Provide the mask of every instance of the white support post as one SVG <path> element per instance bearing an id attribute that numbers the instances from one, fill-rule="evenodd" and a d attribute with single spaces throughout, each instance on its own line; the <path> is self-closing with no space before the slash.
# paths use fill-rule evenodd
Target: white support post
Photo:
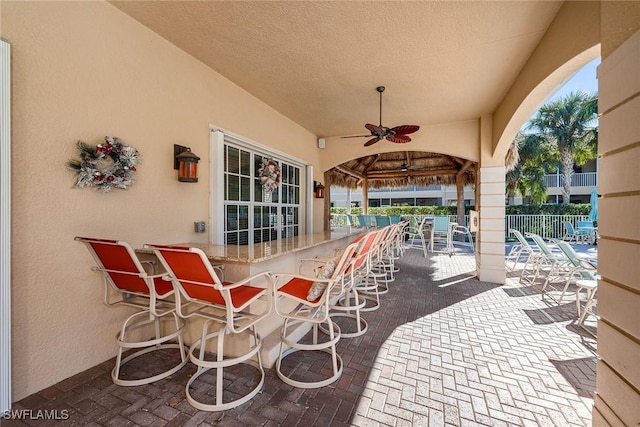
<path id="1" fill-rule="evenodd" d="M 505 206 L 504 202 L 505 176 L 505 166 L 495 166 L 493 167 L 481 167 L 479 173 L 479 192 L 480 196 L 479 211 L 480 220 L 479 225 L 480 230 L 479 235 L 480 241 L 478 245 L 479 279 L 483 281 L 504 284 L 506 280 L 505 257 Z"/>
<path id="2" fill-rule="evenodd" d="M 0 39 L 0 379 L 0 414 L 11 409 L 11 215 L 11 119 L 10 112 L 11 108 L 10 43 Z"/>

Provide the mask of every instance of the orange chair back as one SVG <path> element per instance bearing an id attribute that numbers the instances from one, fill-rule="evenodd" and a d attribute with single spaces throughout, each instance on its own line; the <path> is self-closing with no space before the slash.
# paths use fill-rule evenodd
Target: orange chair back
<path id="1" fill-rule="evenodd" d="M 140 275 L 145 272 L 138 261 L 134 257 L 135 255 L 129 245 L 124 242 L 114 240 L 90 238 L 76 237 L 75 240 L 80 241 L 86 244 L 93 256 L 100 269 L 105 272 L 115 287 L 120 290 L 148 294 L 150 293 L 147 283 Z"/>
<path id="2" fill-rule="evenodd" d="M 226 305 L 226 302 L 219 290 L 223 284 L 213 270 L 208 260 L 200 250 L 193 248 L 177 246 L 147 245 L 156 251 L 168 272 L 172 274 L 179 282 L 184 295 L 191 299 L 195 299 L 209 302 L 220 305 Z"/>

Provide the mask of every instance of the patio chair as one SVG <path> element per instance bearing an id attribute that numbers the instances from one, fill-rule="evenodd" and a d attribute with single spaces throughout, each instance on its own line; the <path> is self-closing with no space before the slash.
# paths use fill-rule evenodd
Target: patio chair
<path id="1" fill-rule="evenodd" d="M 373 227 L 372 218 L 370 215 L 365 215 L 362 214 L 358 215 L 358 220 L 361 227 Z"/>
<path id="2" fill-rule="evenodd" d="M 379 285 L 377 291 L 378 295 L 382 295 L 388 293 L 389 287 L 389 283 L 395 281 L 395 274 L 398 270 L 395 265 L 395 261 L 398 257 L 395 252 L 396 236 L 399 227 L 389 225 L 382 229 L 381 237 L 379 241 L 378 246 L 372 254 L 371 267 L 370 276 L 375 278 Z"/>
<path id="3" fill-rule="evenodd" d="M 455 244 L 460 245 L 469 246 L 472 252 L 476 251 L 475 250 L 473 236 L 468 227 L 460 225 L 457 223 L 451 223 L 451 244 L 450 242 L 451 250 L 451 255 L 455 253 Z"/>
<path id="4" fill-rule="evenodd" d="M 343 368 L 342 360 L 336 351 L 336 345 L 341 336 L 340 329 L 329 317 L 330 307 L 330 296 L 333 290 L 342 286 L 346 271 L 352 265 L 354 253 L 360 242 L 349 244 L 340 257 L 326 263 L 322 269 L 321 277 L 315 277 L 311 274 L 304 275 L 300 272 L 295 274 L 287 273 L 274 273 L 275 297 L 275 311 L 284 321 L 281 331 L 281 341 L 279 354 L 276 364 L 276 372 L 282 381 L 293 386 L 303 388 L 319 388 L 335 382 L 341 375 Z M 310 372 L 308 377 L 303 377 L 294 370 L 290 372 L 283 372 L 283 362 L 289 355 L 299 351 L 321 351 L 329 354 L 331 359 L 331 370 L 328 376 L 320 372 Z M 299 326 L 310 324 L 312 329 L 312 343 L 305 343 L 299 341 L 297 330 Z M 327 339 L 323 341 L 319 336 L 319 325 L 326 323 Z"/>
<path id="5" fill-rule="evenodd" d="M 566 263 L 566 259 L 559 253 L 552 250 L 542 237 L 534 233 L 525 233 L 526 237 L 531 238 L 539 249 L 534 256 L 530 256 L 521 275 L 521 280 L 535 285 L 536 280 L 546 273 L 546 279 L 542 286 L 543 299 L 548 285 L 551 281 L 560 280 L 563 278 L 564 267 Z M 531 280 L 527 280 L 526 272 L 528 272 L 530 267 L 533 271 Z"/>
<path id="6" fill-rule="evenodd" d="M 388 289 L 387 278 L 387 274 L 385 270 L 380 268 L 380 259 L 384 244 L 384 239 L 388 232 L 388 228 L 383 229 L 376 229 L 372 241 L 367 249 L 366 256 L 366 266 L 362 271 L 355 284 L 357 291 L 364 299 L 366 303 L 360 310 L 364 312 L 373 311 L 377 310 L 380 306 L 380 295 Z M 384 280 L 385 284 L 381 284 Z"/>
<path id="7" fill-rule="evenodd" d="M 576 233 L 581 243 L 587 243 L 594 244 L 596 241 L 596 229 L 594 225 L 593 221 L 577 221 L 576 226 Z"/>
<path id="8" fill-rule="evenodd" d="M 115 385 L 124 386 L 137 386 L 151 383 L 167 377 L 177 372 L 187 363 L 186 354 L 182 335 L 184 324 L 176 314 L 176 306 L 173 299 L 174 291 L 170 283 L 162 280 L 162 274 L 150 275 L 143 267 L 143 262 L 138 259 L 130 245 L 122 241 L 82 237 L 75 237 L 75 241 L 85 244 L 98 266 L 93 269 L 101 273 L 104 284 L 103 303 L 108 306 L 123 306 L 132 307 L 137 310 L 125 320 L 116 338 L 118 349 L 115 366 L 110 374 Z M 180 362 L 161 373 L 145 375 L 141 378 L 123 378 L 122 369 L 125 364 L 145 354 L 166 349 L 177 349 L 180 355 Z M 152 327 L 153 339 L 142 339 L 138 338 L 145 327 Z M 133 353 L 123 358 L 123 352 L 134 349 Z M 162 322 L 171 324 L 162 329 Z"/>
<path id="9" fill-rule="evenodd" d="M 383 215 L 377 215 L 373 218 L 375 218 L 376 228 L 381 228 L 389 226 L 391 223 L 389 216 Z"/>
<path id="10" fill-rule="evenodd" d="M 189 359 L 198 367 L 187 383 L 185 389 L 186 399 L 196 409 L 207 411 L 222 411 L 236 407 L 248 401 L 262 389 L 265 376 L 260 354 L 261 338 L 254 327 L 270 313 L 272 306 L 271 275 L 266 271 L 234 283 L 221 281 L 203 251 L 197 248 L 148 244 L 144 247 L 152 249 L 167 271 L 168 277 L 176 290 L 176 305 L 179 316 L 184 319 L 200 318 L 204 320 L 200 339 L 194 342 L 189 351 Z M 228 384 L 232 377 L 225 377 L 225 370 L 232 366 L 242 364 L 248 366 L 258 374 L 257 379 L 243 381 L 242 387 L 235 387 L 230 391 Z M 200 389 L 212 380 L 215 384 L 214 403 L 205 402 Z M 225 341 L 232 337 L 237 337 L 235 341 L 248 345 L 249 349 L 242 349 L 240 345 L 234 346 L 232 354 L 225 350 Z M 216 376 L 198 381 L 198 388 L 194 384 L 199 378 L 212 369 L 216 369 Z M 209 342 L 215 342 L 215 356 L 208 355 L 206 349 Z M 209 332 L 213 323 L 220 325 L 216 331 Z M 198 395 L 194 396 L 191 390 L 192 386 Z"/>
<path id="11" fill-rule="evenodd" d="M 389 215 L 389 217 L 391 224 L 397 224 L 401 222 L 401 216 L 399 215 Z"/>
<path id="12" fill-rule="evenodd" d="M 518 242 L 516 245 L 512 246 L 510 250 L 505 259 L 506 265 L 506 269 L 511 272 L 514 271 L 521 257 L 524 257 L 525 261 L 525 268 L 527 265 L 530 257 L 535 257 L 537 252 L 536 251 L 519 231 L 514 229 L 510 229 L 509 232 L 517 238 Z M 513 262 L 513 265 L 509 266 L 509 261 Z"/>
<path id="13" fill-rule="evenodd" d="M 569 243 L 561 240 L 554 240 L 554 242 L 566 258 L 566 262 L 561 266 L 565 267 L 563 276 L 565 283 L 560 296 L 557 301 L 560 305 L 564 297 L 572 280 L 596 281 L 600 278 L 595 267 L 587 260 L 579 257 Z M 542 292 L 544 292 L 547 284 L 546 282 Z"/>
<path id="14" fill-rule="evenodd" d="M 578 320 L 577 321 L 577 326 L 582 326 L 587 315 L 593 315 L 597 317 L 596 307 L 597 305 L 597 280 L 577 280 L 576 283 L 577 290 L 576 291 L 576 304 Z M 585 291 L 586 295 L 584 304 L 581 303 L 581 291 Z"/>
<path id="15" fill-rule="evenodd" d="M 584 241 L 589 235 L 594 233 L 593 223 L 585 221 L 578 221 L 576 229 L 571 222 L 567 221 L 563 221 L 563 225 L 565 229 L 565 234 L 562 239 L 563 240 L 569 242 L 574 241 L 577 243 L 583 243 Z M 585 223 L 590 223 L 590 230 L 587 231 Z M 584 225 L 580 228 L 581 223 Z"/>
<path id="16" fill-rule="evenodd" d="M 428 253 L 426 240 L 425 234 L 427 231 L 427 227 L 428 217 L 425 216 L 420 222 L 417 227 L 413 227 L 409 226 L 406 230 L 406 249 L 417 248 L 422 249 L 424 256 L 427 257 Z"/>
<path id="17" fill-rule="evenodd" d="M 452 238 L 453 234 L 453 228 L 458 225 L 450 222 L 448 216 L 435 216 L 434 219 L 430 235 L 431 235 L 430 239 L 429 248 L 432 253 L 437 252 L 451 254 L 453 253 L 453 242 Z M 434 250 L 437 244 L 444 244 L 444 248 L 440 250 Z"/>
<path id="18" fill-rule="evenodd" d="M 366 299 L 360 295 L 358 284 L 365 279 L 368 274 L 370 267 L 370 252 L 373 246 L 379 231 L 373 230 L 358 240 L 359 244 L 354 252 L 351 265 L 347 269 L 346 274 L 342 282 L 343 286 L 342 292 L 340 292 L 338 298 L 331 302 L 330 307 L 330 318 L 347 318 L 355 320 L 355 330 L 351 332 L 341 331 L 343 337 L 348 338 L 356 337 L 362 335 L 367 331 L 368 325 L 365 319 L 361 318 L 361 310 L 366 306 Z M 329 332 L 320 326 L 326 334 Z"/>

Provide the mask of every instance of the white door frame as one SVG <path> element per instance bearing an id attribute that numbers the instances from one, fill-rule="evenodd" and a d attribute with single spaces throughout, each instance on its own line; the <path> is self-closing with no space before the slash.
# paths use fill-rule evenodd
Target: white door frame
<path id="1" fill-rule="evenodd" d="M 0 414 L 11 409 L 11 216 L 11 111 L 10 44 L 4 40 L 0 39 L 0 379 Z"/>

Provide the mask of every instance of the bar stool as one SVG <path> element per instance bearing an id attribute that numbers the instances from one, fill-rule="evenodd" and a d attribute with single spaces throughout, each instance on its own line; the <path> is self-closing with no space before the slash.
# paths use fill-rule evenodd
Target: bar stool
<path id="1" fill-rule="evenodd" d="M 102 274 L 104 285 L 103 303 L 107 306 L 126 306 L 135 308 L 136 312 L 126 319 L 116 337 L 118 348 L 115 366 L 111 373 L 113 383 L 122 386 L 137 386 L 151 383 L 167 377 L 179 371 L 187 362 L 186 354 L 182 336 L 184 324 L 177 317 L 173 286 L 162 279 L 162 274 L 149 275 L 129 244 L 122 241 L 82 237 L 75 237 L 75 240 L 84 244 L 92 255 L 97 265 L 94 269 Z M 122 377 L 122 369 L 124 365 L 143 355 L 166 349 L 177 349 L 181 358 L 177 364 L 162 372 L 135 379 L 127 379 Z M 153 325 L 154 338 L 149 339 L 134 339 L 145 327 Z M 166 334 L 162 334 L 161 322 L 171 323 Z M 129 350 L 137 350 L 124 358 L 123 353 Z M 133 335 L 134 330 L 137 334 Z"/>
<path id="2" fill-rule="evenodd" d="M 380 256 L 382 248 L 383 240 L 387 232 L 387 229 L 377 229 L 372 233 L 376 233 L 370 247 L 367 251 L 367 265 L 362 271 L 363 275 L 358 275 L 358 279 L 355 284 L 355 288 L 368 304 L 359 309 L 364 312 L 377 310 L 380 306 L 380 291 L 385 292 L 385 288 L 388 288 L 388 284 L 382 285 L 382 282 L 386 280 L 387 276 L 387 272 L 375 267 L 379 267 Z"/>
<path id="3" fill-rule="evenodd" d="M 369 257 L 377 235 L 379 231 L 374 229 L 356 241 L 360 243 L 354 252 L 351 265 L 347 269 L 343 282 L 343 290 L 336 300 L 331 302 L 329 318 L 344 318 L 351 319 L 355 324 L 355 330 L 352 332 L 341 331 L 342 337 L 347 338 L 351 338 L 363 335 L 368 330 L 368 324 L 365 319 L 361 317 L 361 310 L 366 304 L 365 298 L 359 294 L 357 287 L 359 282 L 365 279 L 368 274 L 370 266 Z M 328 332 L 320 326 L 324 333 Z"/>
<path id="4" fill-rule="evenodd" d="M 261 390 L 264 382 L 264 371 L 260 356 L 261 339 L 254 326 L 270 313 L 272 305 L 272 282 L 269 272 L 260 273 L 234 283 L 221 281 L 203 251 L 197 248 L 155 245 L 148 244 L 144 247 L 151 248 L 163 264 L 176 291 L 176 303 L 179 316 L 184 319 L 195 317 L 204 319 L 201 336 L 191 347 L 188 358 L 197 366 L 197 370 L 185 385 L 186 400 L 197 409 L 207 411 L 222 411 L 236 407 L 248 401 Z M 248 389 L 236 394 L 241 394 L 240 398 L 223 399 L 231 392 L 224 387 L 225 369 L 241 364 L 253 367 L 258 374 L 258 378 Z M 215 403 L 207 403 L 194 397 L 190 388 L 200 377 L 211 369 L 216 369 L 215 384 Z M 249 347 L 243 354 L 225 355 L 225 340 L 233 336 L 237 337 L 246 336 Z M 207 358 L 206 347 L 210 341 L 216 341 L 215 359 Z M 255 309 L 254 304 L 260 300 L 264 303 L 262 310 Z M 220 326 L 215 332 L 208 332 L 213 322 Z"/>
<path id="5" fill-rule="evenodd" d="M 325 262 L 320 277 L 314 277 L 302 274 L 302 266 L 298 274 L 282 273 L 274 273 L 275 305 L 275 311 L 284 321 L 281 331 L 281 341 L 279 354 L 276 364 L 276 372 L 282 381 L 293 386 L 303 388 L 319 388 L 335 382 L 341 375 L 343 368 L 342 360 L 336 351 L 336 345 L 341 336 L 340 328 L 329 318 L 330 302 L 330 296 L 333 290 L 342 286 L 345 274 L 352 262 L 354 253 L 360 242 L 354 242 L 347 246 L 340 257 Z M 316 380 L 321 374 L 317 372 L 312 373 L 312 378 L 304 378 L 302 374 L 295 378 L 297 374 L 295 370 L 284 372 L 283 362 L 289 355 L 302 351 L 319 351 L 329 354 L 331 361 L 331 373 L 328 377 Z M 312 330 L 312 343 L 302 343 L 298 337 L 300 333 L 298 329 L 310 326 Z M 327 339 L 322 341 L 319 332 L 321 324 L 325 327 Z"/>

